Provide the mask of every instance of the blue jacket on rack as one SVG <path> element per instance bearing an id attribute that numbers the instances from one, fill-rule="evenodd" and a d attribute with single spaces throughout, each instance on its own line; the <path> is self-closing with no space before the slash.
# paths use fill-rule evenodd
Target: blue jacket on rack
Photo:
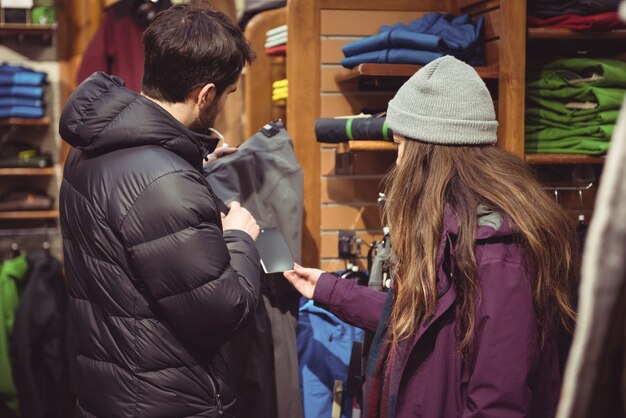
<path id="1" fill-rule="evenodd" d="M 346 394 L 349 366 L 353 342 L 358 341 L 363 341 L 363 331 L 342 321 L 333 314 L 315 305 L 314 301 L 310 300 L 301 305 L 297 331 L 298 356 L 300 365 L 301 387 L 305 417 L 317 417 L 330 416 L 332 409 L 334 380 L 343 380 L 342 418 L 352 418 L 352 397 Z"/>
<path id="2" fill-rule="evenodd" d="M 483 16 L 473 22 L 468 14 L 457 16 L 451 14 L 429 13 L 418 19 L 412 21 L 406 25 L 400 23 L 390 26 L 381 26 L 380 33 L 345 45 L 342 50 L 345 56 L 341 63 L 346 67 L 350 68 L 362 63 L 396 63 L 425 64 L 444 55 L 452 55 L 472 65 L 484 65 L 482 39 Z"/>

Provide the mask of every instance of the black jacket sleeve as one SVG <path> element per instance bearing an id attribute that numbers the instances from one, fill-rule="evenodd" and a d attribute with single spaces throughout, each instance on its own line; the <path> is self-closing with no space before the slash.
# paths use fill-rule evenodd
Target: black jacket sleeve
<path id="1" fill-rule="evenodd" d="M 167 320 L 181 337 L 188 343 L 199 348 L 216 349 L 229 340 L 247 315 L 253 312 L 259 297 L 259 257 L 251 237 L 242 231 L 229 231 L 223 236 L 221 228 L 220 217 L 211 195 L 199 173 L 188 171 L 177 171 L 162 176 L 150 183 L 141 193 L 120 226 L 120 231 L 130 255 L 135 280 L 144 284 Z"/>

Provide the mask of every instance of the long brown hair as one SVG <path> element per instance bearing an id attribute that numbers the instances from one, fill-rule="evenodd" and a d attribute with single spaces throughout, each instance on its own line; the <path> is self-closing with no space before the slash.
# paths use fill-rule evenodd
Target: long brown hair
<path id="1" fill-rule="evenodd" d="M 390 326 L 392 339 L 400 341 L 413 333 L 422 317 L 434 313 L 437 298 L 436 275 L 436 256 L 442 232 L 444 207 L 449 203 L 457 217 L 459 232 L 455 247 L 455 285 L 457 290 L 461 324 L 460 347 L 464 352 L 472 340 L 475 324 L 475 312 L 479 288 L 474 247 L 477 223 L 477 204 L 483 204 L 510 219 L 520 232 L 520 239 L 525 247 L 532 282 L 535 312 L 542 335 L 548 320 L 559 319 L 568 329 L 574 316 L 571 299 L 571 280 L 578 275 L 579 257 L 574 228 L 564 212 L 541 188 L 533 173 L 521 160 L 509 153 L 493 146 L 451 146 L 435 145 L 408 139 L 405 144 L 401 163 L 389 172 L 385 180 L 385 192 L 388 200 L 383 212 L 384 222 L 391 227 L 391 239 L 396 277 L 394 288 L 395 297 Z"/>

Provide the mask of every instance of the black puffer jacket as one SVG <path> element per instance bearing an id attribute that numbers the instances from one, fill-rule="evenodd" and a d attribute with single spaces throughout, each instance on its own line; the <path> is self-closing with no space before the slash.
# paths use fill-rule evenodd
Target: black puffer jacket
<path id="1" fill-rule="evenodd" d="M 60 133 L 73 147 L 66 163 L 60 198 L 61 221 L 73 324 L 75 328 L 78 358 L 77 411 L 79 416 L 116 417 L 232 417 L 235 399 L 226 344 L 242 322 L 253 310 L 259 296 L 259 257 L 250 236 L 240 231 L 222 232 L 221 219 L 213 193 L 200 172 L 202 153 L 213 150 L 217 141 L 190 131 L 159 106 L 148 99 L 122 87 L 120 80 L 98 72 L 85 81 L 72 95 L 61 116 Z"/>

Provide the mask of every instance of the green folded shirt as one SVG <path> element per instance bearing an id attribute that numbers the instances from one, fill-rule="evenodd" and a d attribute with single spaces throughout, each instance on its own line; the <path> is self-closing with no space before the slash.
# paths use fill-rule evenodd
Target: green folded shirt
<path id="1" fill-rule="evenodd" d="M 618 60 L 612 59 L 578 58 L 566 58 L 553 61 L 537 70 L 530 70 L 528 76 L 527 91 L 546 90 L 557 90 L 564 87 L 577 86 L 618 87 L 626 88 L 626 62 Z"/>
<path id="2" fill-rule="evenodd" d="M 525 115 L 526 124 L 531 125 L 542 125 L 554 127 L 568 128 L 573 126 L 578 127 L 583 127 L 591 125 L 598 125 L 615 124 L 620 110 L 611 110 L 592 113 L 580 112 L 577 110 L 571 110 L 569 114 L 564 114 L 544 108 L 534 107 L 526 108 Z"/>
<path id="3" fill-rule="evenodd" d="M 606 153 L 610 146 L 610 142 L 605 140 L 596 140 L 585 137 L 571 137 L 553 141 L 526 141 L 525 146 L 525 153 L 551 153 L 574 154 L 581 154 L 598 155 Z"/>
<path id="4" fill-rule="evenodd" d="M 549 141 L 571 137 L 585 137 L 609 140 L 613 134 L 614 126 L 613 124 L 609 124 L 605 125 L 601 125 L 581 127 L 572 127 L 571 129 L 567 129 L 554 127 L 549 127 L 541 125 L 525 125 L 525 137 L 526 141 Z"/>

